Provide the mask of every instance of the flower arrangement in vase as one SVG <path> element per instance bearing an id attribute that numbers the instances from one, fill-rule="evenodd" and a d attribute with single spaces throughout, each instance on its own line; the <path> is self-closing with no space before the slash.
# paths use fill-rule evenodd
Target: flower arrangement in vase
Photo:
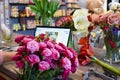
<path id="1" fill-rule="evenodd" d="M 61 43 L 57 43 L 53 41 L 50 40 L 48 36 L 44 34 L 41 34 L 35 37 L 31 36 L 18 36 L 15 40 L 19 45 L 19 47 L 16 54 L 13 58 L 14 61 L 16 61 L 16 65 L 20 70 L 20 72 L 18 72 L 19 78 L 18 76 L 18 80 L 56 80 L 54 79 L 60 80 L 58 79 L 66 80 L 69 76 L 70 72 L 74 72 L 73 73 L 77 70 L 78 66 L 78 61 L 76 53 L 72 48 L 68 48 Z"/>
<path id="2" fill-rule="evenodd" d="M 76 36 L 78 36 L 74 38 L 76 39 L 77 37 L 76 45 L 75 46 L 79 45 L 80 46 L 79 51 L 78 58 L 80 65 L 85 65 L 91 62 L 91 59 L 87 56 L 89 56 L 86 50 L 87 50 L 87 49 L 91 51 L 92 55 L 94 55 L 92 49 L 91 45 L 89 43 L 89 39 L 90 33 L 93 28 L 93 26 L 91 26 L 91 21 L 90 23 L 91 18 L 89 12 L 88 14 L 88 9 L 83 9 L 85 8 L 78 10 L 77 10 L 74 12 L 72 18 L 73 18 L 74 26 L 76 30 Z"/>
<path id="3" fill-rule="evenodd" d="M 58 0 L 33 0 L 33 1 L 35 5 L 30 5 L 31 10 L 35 13 L 36 19 L 39 19 L 41 16 L 41 24 L 44 26 L 50 26 L 51 25 L 51 21 L 54 14 L 56 12 L 60 5 L 60 1 Z"/>
<path id="4" fill-rule="evenodd" d="M 116 62 L 120 62 L 120 51 L 119 53 L 120 45 L 120 14 L 117 12 L 112 11 L 108 11 L 106 14 L 102 15 L 101 14 L 99 18 L 95 23 L 95 25 L 99 25 L 102 30 L 103 30 L 104 36 L 104 41 L 106 48 L 106 54 L 104 60 L 109 61 L 109 62 L 112 61 L 113 63 Z"/>

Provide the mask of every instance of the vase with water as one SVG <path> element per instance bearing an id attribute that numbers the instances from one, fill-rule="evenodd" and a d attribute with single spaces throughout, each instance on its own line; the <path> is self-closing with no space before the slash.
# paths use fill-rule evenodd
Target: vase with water
<path id="1" fill-rule="evenodd" d="M 12 41 L 12 31 L 10 27 L 5 25 L 6 24 L 1 24 L 1 31 L 2 39 L 1 43 L 7 44 L 6 45 L 11 43 Z"/>

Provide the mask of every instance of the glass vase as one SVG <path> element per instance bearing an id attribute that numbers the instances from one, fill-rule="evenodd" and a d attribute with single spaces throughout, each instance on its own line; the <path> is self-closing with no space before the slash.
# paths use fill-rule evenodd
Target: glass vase
<path id="1" fill-rule="evenodd" d="M 52 24 L 52 17 L 50 17 L 42 16 L 41 19 L 41 25 L 44 26 L 51 26 Z"/>
<path id="2" fill-rule="evenodd" d="M 72 31 L 71 34 L 71 45 L 74 50 L 78 53 L 79 53 L 81 46 L 79 43 L 80 38 L 82 38 L 84 34 L 78 31 Z"/>
<path id="3" fill-rule="evenodd" d="M 12 40 L 12 35 L 13 33 L 11 27 L 4 25 L 6 24 L 1 24 L 1 29 L 2 41 L 1 43 L 8 46 L 11 44 Z"/>
<path id="4" fill-rule="evenodd" d="M 110 63 L 116 63 L 120 62 L 120 52 L 119 49 L 120 51 L 119 47 L 114 47 L 116 48 L 111 47 L 110 43 L 108 42 L 110 41 L 105 38 L 104 41 L 105 41 L 106 51 L 104 58 L 104 60 Z"/>

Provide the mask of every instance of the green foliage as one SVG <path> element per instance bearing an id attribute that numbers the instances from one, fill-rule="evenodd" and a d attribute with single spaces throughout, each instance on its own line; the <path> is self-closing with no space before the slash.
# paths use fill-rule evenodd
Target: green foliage
<path id="1" fill-rule="evenodd" d="M 40 16 L 43 16 L 52 17 L 57 9 L 59 8 L 60 4 L 59 5 L 60 1 L 58 0 L 51 0 L 50 2 L 47 0 L 34 0 L 32 1 L 36 4 L 34 5 L 30 5 L 31 10 L 37 15 L 35 15 L 37 20 L 38 19 L 39 19 Z"/>
<path id="2" fill-rule="evenodd" d="M 58 68 L 56 69 L 50 69 L 46 71 L 39 71 L 38 69 L 38 65 L 34 65 L 34 68 L 31 68 L 30 63 L 29 65 L 26 61 L 25 64 L 25 66 L 23 70 L 21 71 L 24 73 L 19 73 L 16 71 L 17 75 L 18 74 L 19 80 L 54 80 L 55 77 L 56 79 L 56 75 L 57 77 L 60 72 L 62 70 Z"/>

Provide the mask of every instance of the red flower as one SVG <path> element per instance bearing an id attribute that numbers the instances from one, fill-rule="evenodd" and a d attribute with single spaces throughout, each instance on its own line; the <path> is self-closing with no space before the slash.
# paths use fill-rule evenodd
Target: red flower
<path id="1" fill-rule="evenodd" d="M 103 30 L 108 31 L 109 30 L 109 26 L 105 26 L 104 25 Z"/>
<path id="2" fill-rule="evenodd" d="M 82 45 L 81 50 L 80 48 L 80 53 L 78 55 L 79 64 L 81 65 L 85 65 L 91 62 L 91 59 L 89 57 L 94 55 L 92 48 L 89 43 L 88 41 L 88 37 L 83 37 L 85 38 L 81 38 L 79 41 L 79 44 Z"/>
<path id="3" fill-rule="evenodd" d="M 110 40 L 108 40 L 112 48 L 117 48 L 117 47 L 114 41 Z"/>

